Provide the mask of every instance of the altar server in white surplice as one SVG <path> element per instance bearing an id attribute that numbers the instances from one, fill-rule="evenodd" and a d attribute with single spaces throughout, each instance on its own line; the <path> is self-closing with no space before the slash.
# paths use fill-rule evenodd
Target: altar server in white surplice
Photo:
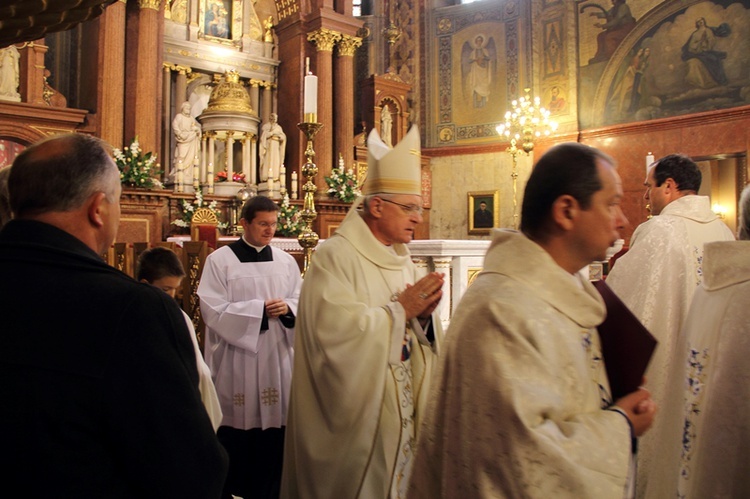
<path id="1" fill-rule="evenodd" d="M 212 373 L 223 411 L 223 420 L 217 434 L 230 456 L 230 467 L 225 494 L 257 498 L 278 497 L 283 459 L 283 446 L 294 354 L 294 330 L 301 280 L 299 268 L 292 256 L 269 245 L 275 233 L 279 207 L 267 197 L 257 196 L 246 202 L 240 214 L 244 235 L 238 240 L 211 253 L 207 258 L 198 289 L 202 314 L 206 325 L 205 356 Z"/>
<path id="2" fill-rule="evenodd" d="M 306 276 L 301 296 L 293 386 L 286 446 L 282 498 L 404 498 L 413 459 L 414 448 L 432 374 L 432 367 L 442 335 L 439 318 L 433 313 L 442 295 L 443 274 L 431 273 L 420 279 L 407 247 L 422 216 L 419 132 L 413 127 L 395 148 L 388 147 L 373 130 L 368 137 L 368 176 L 363 187 L 364 198 L 358 199 L 334 235 L 317 249 Z"/>
<path id="3" fill-rule="evenodd" d="M 740 200 L 739 241 L 724 241 L 708 243 L 704 246 L 703 281 L 696 291 L 681 335 L 678 340 L 666 387 L 668 405 L 663 406 L 663 416 L 669 423 L 669 431 L 663 431 L 658 442 L 655 468 L 659 481 L 649 486 L 649 492 L 668 475 L 669 480 L 657 489 L 665 497 L 679 497 L 689 499 L 750 497 L 750 474 L 748 468 L 750 441 L 750 398 L 746 392 L 750 382 L 750 282 L 750 187 L 746 187 Z"/>
<path id="4" fill-rule="evenodd" d="M 708 197 L 697 195 L 702 179 L 698 166 L 686 156 L 674 154 L 659 159 L 650 169 L 645 183 L 646 189 L 645 198 L 650 204 L 653 218 L 639 226 L 632 235 L 628 252 L 617 260 L 606 282 L 659 341 L 646 373 L 647 386 L 657 404 L 666 403 L 665 383 L 668 370 L 674 360 L 676 341 L 683 326 L 693 294 L 702 280 L 703 245 L 708 242 L 735 240 L 732 232 L 711 209 Z M 668 418 L 659 418 L 652 431 L 639 441 L 637 496 L 658 499 L 665 497 L 662 490 L 674 490 L 674 479 L 671 474 L 654 471 L 664 462 L 658 462 L 656 444 L 665 425 L 670 424 Z M 650 485 L 650 475 L 659 478 Z"/>
<path id="5" fill-rule="evenodd" d="M 409 495 L 413 499 L 467 498 L 618 499 L 632 496 L 633 440 L 651 425 L 656 407 L 642 388 L 617 400 L 612 400 L 596 327 L 605 319 L 606 307 L 593 286 L 578 272 L 594 260 L 602 260 L 619 237 L 619 229 L 628 223 L 619 207 L 623 189 L 612 159 L 595 149 L 575 142 L 554 146 L 536 164 L 526 186 L 522 210 L 521 231 L 496 230 L 481 273 L 465 293 L 452 318 L 418 443 Z"/>

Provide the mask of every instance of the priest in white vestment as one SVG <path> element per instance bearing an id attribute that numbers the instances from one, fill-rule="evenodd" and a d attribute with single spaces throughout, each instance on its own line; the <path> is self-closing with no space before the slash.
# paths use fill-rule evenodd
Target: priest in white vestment
<path id="1" fill-rule="evenodd" d="M 414 127 L 393 150 L 387 146 L 373 129 L 368 139 L 368 176 L 363 187 L 364 198 L 359 198 L 333 236 L 319 247 L 306 274 L 300 301 L 295 363 L 286 442 L 282 498 L 396 498 L 405 496 L 419 426 L 442 333 L 439 318 L 434 312 L 442 296 L 443 274 L 430 273 L 421 279 L 407 249 L 422 215 L 419 132 Z"/>
<path id="2" fill-rule="evenodd" d="M 656 409 L 647 391 L 640 389 L 613 402 L 596 328 L 606 316 L 605 304 L 594 287 L 577 272 L 591 262 L 602 258 L 619 237 L 619 231 L 627 222 L 620 207 L 623 190 L 612 159 L 594 148 L 569 142 L 550 148 L 533 169 L 524 194 L 520 232 L 496 230 L 481 273 L 467 290 L 451 320 L 438 375 L 430 394 L 427 413 L 420 434 L 409 498 L 520 498 L 621 499 L 632 495 L 633 439 L 650 427 Z"/>
<path id="3" fill-rule="evenodd" d="M 666 392 L 670 395 L 662 408 L 664 417 L 670 424 L 670 431 L 663 431 L 657 444 L 658 452 L 655 467 L 659 481 L 649 486 L 649 493 L 655 490 L 667 497 L 679 497 L 689 499 L 750 497 L 750 476 L 748 469 L 750 442 L 750 400 L 746 387 L 750 385 L 750 365 L 747 361 L 750 353 L 750 187 L 746 187 L 740 201 L 739 241 L 726 241 L 707 243 L 704 248 L 703 281 L 696 291 L 682 333 L 678 338 L 675 356 L 668 376 Z"/>
<path id="4" fill-rule="evenodd" d="M 301 280 L 299 267 L 291 255 L 269 245 L 275 233 L 279 207 L 268 197 L 256 196 L 243 205 L 241 223 L 245 233 L 239 240 L 216 250 L 207 257 L 198 289 L 202 314 L 206 325 L 205 356 L 212 373 L 223 411 L 223 422 L 216 435 L 230 455 L 230 467 L 225 492 L 247 498 L 278 498 L 280 483 L 285 429 L 294 355 L 294 330 Z"/>
<path id="5" fill-rule="evenodd" d="M 647 177 L 645 199 L 651 204 L 652 219 L 640 225 L 632 235 L 628 252 L 617 260 L 607 278 L 607 283 L 657 339 L 659 343 L 646 374 L 646 386 L 657 403 L 667 402 L 665 388 L 667 372 L 674 359 L 676 341 L 684 323 L 693 294 L 702 280 L 703 247 L 706 242 L 735 240 L 732 232 L 711 209 L 708 197 L 697 195 L 701 182 L 701 173 L 696 164 L 686 156 L 674 154 L 659 159 L 650 169 Z M 661 465 L 655 444 L 664 427 L 671 424 L 668 418 L 659 418 L 651 432 L 638 443 L 638 497 L 664 498 L 662 490 L 675 490 L 672 475 L 654 471 Z M 650 486 L 648 477 L 652 475 L 659 478 Z"/>

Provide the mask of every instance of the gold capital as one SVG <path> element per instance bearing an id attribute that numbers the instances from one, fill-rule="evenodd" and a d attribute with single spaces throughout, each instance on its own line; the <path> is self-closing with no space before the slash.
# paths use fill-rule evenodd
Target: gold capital
<path id="1" fill-rule="evenodd" d="M 325 28 L 321 28 L 308 34 L 307 37 L 308 41 L 313 42 L 317 47 L 317 51 L 332 52 L 333 50 L 334 44 L 341 39 L 341 33 Z"/>
<path id="2" fill-rule="evenodd" d="M 179 74 L 184 75 L 192 73 L 192 69 L 190 67 L 186 66 L 178 65 L 173 66 L 173 70 L 177 71 Z"/>
<path id="3" fill-rule="evenodd" d="M 163 0 L 138 0 L 140 9 L 148 9 L 159 10 L 161 6 L 161 1 Z"/>
<path id="4" fill-rule="evenodd" d="M 354 56 L 356 49 L 362 45 L 362 38 L 349 35 L 342 35 L 342 36 L 338 44 L 338 51 L 340 56 Z"/>

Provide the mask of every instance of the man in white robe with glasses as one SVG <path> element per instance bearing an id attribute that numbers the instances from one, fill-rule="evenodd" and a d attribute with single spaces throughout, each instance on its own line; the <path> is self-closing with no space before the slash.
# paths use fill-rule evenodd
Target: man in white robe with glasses
<path id="1" fill-rule="evenodd" d="M 404 497 L 412 463 L 416 437 L 442 334 L 439 318 L 433 313 L 442 298 L 443 274 L 430 273 L 420 279 L 407 247 L 422 216 L 419 130 L 413 128 L 393 150 L 373 130 L 368 139 L 368 174 L 362 193 L 334 235 L 318 248 L 308 269 L 301 294 L 295 360 L 285 454 L 282 498 Z"/>

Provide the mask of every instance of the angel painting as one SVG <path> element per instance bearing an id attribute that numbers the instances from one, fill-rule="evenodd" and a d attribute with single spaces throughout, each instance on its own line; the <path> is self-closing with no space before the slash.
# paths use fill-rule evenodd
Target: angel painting
<path id="1" fill-rule="evenodd" d="M 491 90 L 492 82 L 496 78 L 497 64 L 497 53 L 494 38 L 479 34 L 474 37 L 473 46 L 468 40 L 464 43 L 461 52 L 461 65 L 463 90 L 466 99 L 471 101 L 474 108 L 482 108 L 487 104 Z"/>

